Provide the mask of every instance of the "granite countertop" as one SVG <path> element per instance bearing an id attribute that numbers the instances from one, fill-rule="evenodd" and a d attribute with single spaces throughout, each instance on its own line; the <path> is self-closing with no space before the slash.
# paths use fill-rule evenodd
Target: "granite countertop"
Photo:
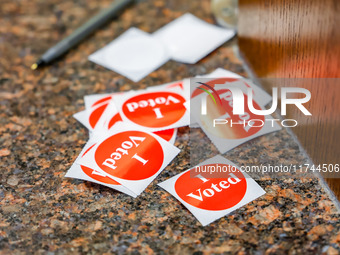
<path id="1" fill-rule="evenodd" d="M 29 67 L 43 52 L 89 18 L 92 14 L 110 4 L 112 0 L 94 1 L 64 1 L 60 0 L 38 1 L 23 1 L 1 0 L 0 7 L 0 157 L 1 161 L 0 182 L 0 254 L 36 253 L 41 254 L 113 253 L 150 254 L 154 253 L 195 254 L 209 253 L 276 254 L 340 254 L 340 224 L 338 211 L 318 179 L 275 179 L 263 178 L 257 182 L 267 191 L 265 195 L 204 228 L 172 195 L 159 188 L 156 184 L 185 170 L 189 165 L 188 128 L 180 128 L 175 145 L 181 149 L 181 153 L 143 193 L 135 199 L 102 186 L 83 181 L 64 178 L 66 172 L 88 139 L 88 132 L 71 116 L 84 108 L 83 96 L 89 94 L 138 89 L 213 71 L 218 66 L 243 75 L 247 75 L 235 53 L 236 39 L 224 45 L 195 65 L 187 65 L 170 61 L 137 84 L 119 75 L 87 60 L 88 55 L 106 44 L 133 25 L 150 33 L 187 11 L 209 22 L 213 22 L 210 10 L 210 1 L 163 1 L 157 0 L 143 1 L 128 10 L 116 21 L 109 24 L 63 58 L 49 66 L 33 72 Z M 286 129 L 255 139 L 223 155 L 238 164 L 274 162 L 284 160 L 299 162 L 305 158 L 304 154 Z M 208 139 L 202 134 L 202 144 Z"/>

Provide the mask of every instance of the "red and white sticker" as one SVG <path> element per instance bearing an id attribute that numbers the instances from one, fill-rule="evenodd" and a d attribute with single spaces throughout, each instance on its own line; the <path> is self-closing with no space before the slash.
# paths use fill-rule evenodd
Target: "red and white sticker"
<path id="1" fill-rule="evenodd" d="M 190 121 L 189 114 L 185 106 L 183 105 L 186 101 L 185 97 L 182 95 L 182 91 L 178 91 L 178 89 L 166 89 L 158 91 L 147 91 L 137 92 L 119 97 L 115 97 L 114 101 L 124 122 L 129 123 L 146 130 L 152 132 L 175 128 L 188 125 Z"/>
<path id="2" fill-rule="evenodd" d="M 94 147 L 87 153 L 82 158 L 78 159 L 77 163 L 95 170 L 107 176 L 121 184 L 136 194 L 139 195 L 174 158 L 179 153 L 179 149 L 158 136 L 154 134 L 124 123 L 120 122 L 111 128 L 109 134 L 99 139 Z"/>
<path id="3" fill-rule="evenodd" d="M 103 185 L 121 192 L 131 196 L 135 198 L 137 197 L 137 195 L 116 181 L 110 178 L 106 175 L 102 173 L 88 167 L 74 163 L 68 171 L 65 176 L 66 177 L 84 180 Z M 87 144 L 79 155 L 76 161 L 82 157 L 96 145 L 94 144 L 88 143 L 90 144 Z"/>
<path id="4" fill-rule="evenodd" d="M 83 125 L 90 131 L 90 133 L 93 131 L 96 126 L 102 115 L 105 111 L 114 94 L 95 94 L 93 95 L 89 95 L 84 97 L 85 105 L 85 110 L 74 114 L 73 117 Z"/>
<path id="5" fill-rule="evenodd" d="M 190 79 L 188 78 L 182 80 L 159 85 L 148 87 L 147 88 L 148 91 L 160 91 L 166 89 L 176 89 L 181 92 L 181 95 L 187 100 L 191 99 L 190 98 Z"/>
<path id="6" fill-rule="evenodd" d="M 173 177 L 159 184 L 158 185 L 167 191 L 180 201 L 200 222 L 204 226 L 205 226 L 218 219 L 243 206 L 266 193 L 252 178 L 245 173 L 240 171 L 237 165 L 219 155 L 205 161 L 197 166 Z M 229 169 L 217 178 L 210 178 L 205 169 L 214 169 L 210 166 L 216 166 L 215 169 L 222 169 Z"/>
<path id="7" fill-rule="evenodd" d="M 246 95 L 244 95 L 244 114 L 238 115 L 233 115 L 233 103 L 231 91 L 227 89 L 222 89 L 217 91 L 218 96 L 221 100 L 220 103 L 215 103 L 207 93 L 198 95 L 190 101 L 190 107 L 192 116 L 217 148 L 220 152 L 222 154 L 250 140 L 268 133 L 280 130 L 281 128 L 279 124 L 269 115 L 264 116 L 262 115 L 255 115 L 249 110 L 247 102 L 248 100 Z M 206 104 L 207 114 L 202 114 L 201 109 L 202 101 L 202 97 L 206 97 Z M 253 106 L 259 110 L 265 108 L 262 107 L 253 100 Z"/>
<path id="8" fill-rule="evenodd" d="M 91 132 L 96 130 L 100 130 L 102 132 L 107 130 L 109 124 L 113 125 L 113 121 L 117 121 L 121 120 L 120 115 L 113 115 L 113 113 L 118 112 L 116 109 L 111 107 L 115 104 L 111 102 L 115 96 L 124 94 L 125 96 L 133 91 L 127 92 L 122 92 L 106 94 L 98 94 L 88 95 L 84 97 L 85 106 L 85 110 L 77 113 L 72 116 L 83 125 Z M 190 90 L 190 83 L 189 79 L 186 79 L 182 81 L 177 81 L 165 84 L 149 87 L 145 90 L 140 91 L 154 91 L 166 89 L 177 89 L 187 99 L 191 98 L 189 97 Z M 173 144 L 176 137 L 177 129 L 172 131 L 166 131 L 166 136 L 160 136 L 167 140 L 168 134 L 171 132 L 173 135 L 170 140 Z M 107 123 L 108 117 L 111 123 Z M 110 109 L 107 108 L 111 105 Z M 108 115 L 104 117 L 103 115 Z"/>
<path id="9" fill-rule="evenodd" d="M 222 68 L 218 68 L 209 74 L 197 76 L 195 77 L 202 78 L 209 78 L 213 79 L 207 82 L 206 83 L 211 86 L 215 89 L 218 90 L 215 86 L 217 84 L 223 84 L 226 82 L 230 83 L 233 82 L 240 82 L 239 85 L 245 89 L 250 88 L 253 90 L 254 100 L 264 106 L 271 102 L 272 99 L 270 95 L 250 80 L 230 71 L 226 70 Z M 193 97 L 203 91 L 198 89 L 194 91 L 193 92 Z"/>
<path id="10" fill-rule="evenodd" d="M 252 89 L 254 100 L 261 105 L 265 106 L 272 101 L 272 97 L 262 89 L 256 85 L 250 80 L 230 71 L 226 70 L 222 68 L 217 68 L 212 72 L 208 74 L 204 75 L 199 75 L 195 77 L 200 78 L 210 78 L 204 82 L 206 84 L 218 91 L 220 89 L 215 86 L 218 84 L 223 84 L 228 83 L 228 85 L 232 84 L 239 86 L 243 91 L 247 91 L 248 87 Z M 198 86 L 202 89 L 197 88 L 188 93 L 192 96 L 193 99 L 203 93 L 202 88 L 206 90 L 206 86 L 202 85 L 203 86 Z M 190 127 L 195 128 L 199 127 L 198 123 L 194 123 L 193 118 L 190 123 Z"/>
<path id="11" fill-rule="evenodd" d="M 123 121 L 113 101 L 115 99 L 112 99 L 110 103 L 106 108 L 104 112 L 98 122 L 94 130 L 94 133 L 100 133 L 107 132 L 117 123 Z M 174 144 L 177 134 L 177 129 L 166 129 L 168 130 L 164 130 L 153 132 L 153 133 L 159 136 L 165 140 L 173 144 Z"/>
<path id="12" fill-rule="evenodd" d="M 113 94 L 95 94 L 93 95 L 85 96 L 84 98 L 86 111 L 88 115 L 88 120 L 89 126 L 93 129 L 94 129 L 101 116 L 104 112 L 112 98 Z"/>

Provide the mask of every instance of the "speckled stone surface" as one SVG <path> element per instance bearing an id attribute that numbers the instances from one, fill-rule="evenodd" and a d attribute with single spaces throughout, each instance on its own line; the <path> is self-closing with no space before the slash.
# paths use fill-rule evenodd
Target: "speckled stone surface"
<path id="1" fill-rule="evenodd" d="M 200 1 L 144 1 L 125 12 L 118 20 L 109 24 L 63 58 L 48 67 L 33 72 L 28 68 L 43 52 L 86 20 L 99 9 L 109 5 L 111 1 L 11 0 L 1 0 L 0 7 L 0 158 L 1 162 L 0 181 L 0 254 L 77 254 L 81 253 L 182 254 L 236 253 L 243 254 L 339 254 L 340 242 L 340 226 L 339 215 L 332 201 L 316 179 L 263 179 L 257 182 L 266 190 L 267 194 L 225 217 L 203 228 L 190 212 L 169 194 L 155 184 L 187 169 L 190 160 L 188 144 L 189 128 L 181 128 L 176 143 L 182 152 L 137 199 L 118 193 L 108 188 L 87 182 L 64 178 L 65 173 L 75 159 L 88 138 L 88 133 L 71 115 L 83 109 L 83 96 L 89 94 L 138 89 L 212 71 L 220 66 L 245 76 L 242 64 L 234 54 L 235 40 L 227 43 L 195 65 L 187 65 L 170 61 L 139 83 L 134 83 L 119 75 L 87 60 L 88 55 L 106 44 L 133 25 L 150 33 L 187 11 L 209 22 L 213 22 L 208 0 Z M 239 164 L 276 162 L 286 160 L 298 163 L 305 158 L 286 129 L 254 140 L 229 152 L 225 156 Z M 208 142 L 202 133 L 202 143 Z"/>

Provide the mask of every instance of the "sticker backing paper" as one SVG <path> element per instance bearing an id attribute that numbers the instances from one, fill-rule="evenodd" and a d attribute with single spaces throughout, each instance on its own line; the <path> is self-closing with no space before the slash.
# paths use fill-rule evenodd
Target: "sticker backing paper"
<path id="1" fill-rule="evenodd" d="M 89 60 L 121 74 L 136 82 L 140 80 L 169 60 L 169 55 L 162 43 L 149 34 L 136 28 L 130 28 L 119 37 L 101 49 L 89 56 Z"/>
<path id="2" fill-rule="evenodd" d="M 187 13 L 182 16 L 169 23 L 158 30 L 153 35 L 165 45 L 172 59 L 179 62 L 194 64 L 224 43 L 229 40 L 235 35 L 235 31 L 213 25 L 202 20 L 189 13 Z"/>

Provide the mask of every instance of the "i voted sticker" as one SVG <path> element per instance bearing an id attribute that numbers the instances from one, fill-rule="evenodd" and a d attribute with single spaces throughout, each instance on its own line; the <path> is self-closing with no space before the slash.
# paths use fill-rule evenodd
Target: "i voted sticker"
<path id="1" fill-rule="evenodd" d="M 170 193 L 180 201 L 204 226 L 224 216 L 259 197 L 266 193 L 251 177 L 245 173 L 241 172 L 236 165 L 223 157 L 219 155 L 205 161 L 197 166 L 173 177 L 159 184 L 157 184 Z M 205 171 L 200 173 L 199 169 L 208 169 L 217 165 L 221 169 L 232 169 L 224 172 L 217 178 L 207 175 Z"/>
<path id="2" fill-rule="evenodd" d="M 95 151 L 94 157 L 97 164 L 100 168 L 102 170 L 106 173 L 119 178 L 127 180 L 144 180 L 156 174 L 163 164 L 164 158 L 164 152 L 160 143 L 154 136 L 141 131 L 132 130 L 134 131 L 130 131 L 120 132 L 107 138 L 99 144 Z"/>
<path id="3" fill-rule="evenodd" d="M 205 85 L 207 85 L 217 91 L 220 89 L 215 85 L 227 84 L 231 85 L 238 86 L 244 91 L 250 88 L 252 90 L 252 94 L 255 101 L 259 103 L 260 105 L 265 106 L 272 101 L 271 96 L 258 86 L 250 80 L 230 71 L 226 70 L 222 68 L 217 68 L 212 72 L 208 74 L 204 75 L 199 75 L 195 78 L 207 78 L 204 80 L 200 80 L 205 83 L 200 86 L 196 86 L 189 91 L 189 93 L 193 99 L 201 94 L 205 93 L 203 89 L 208 89 L 211 93 L 214 92 Z M 192 120 L 189 127 L 199 127 L 199 125 Z"/>
<path id="4" fill-rule="evenodd" d="M 192 173 L 188 171 L 181 175 L 177 180 L 175 184 L 175 189 L 179 197 L 189 204 L 198 208 L 202 209 L 215 211 L 218 210 L 225 210 L 231 208 L 239 203 L 245 195 L 247 188 L 247 182 L 243 174 L 238 169 L 237 172 L 227 174 L 225 178 L 207 178 L 200 174 L 195 175 L 193 179 Z M 214 164 L 209 164 L 208 166 L 214 166 Z"/>
<path id="5" fill-rule="evenodd" d="M 113 101 L 111 100 L 110 104 L 108 106 L 105 110 L 98 122 L 94 130 L 95 133 L 101 133 L 108 132 L 116 123 L 121 122 L 123 121 Z M 176 137 L 177 133 L 177 129 L 166 129 L 168 130 L 164 130 L 153 132 L 153 133 L 159 136 L 165 140 L 174 144 Z"/>
<path id="6" fill-rule="evenodd" d="M 119 121 L 123 121 L 115 105 L 112 101 L 115 96 L 120 96 L 124 94 L 125 96 L 132 92 L 130 91 L 128 92 L 122 92 L 107 94 L 98 94 L 88 95 L 84 97 L 85 107 L 86 109 L 73 115 L 73 117 L 87 128 L 90 132 L 105 132 L 117 122 Z M 188 90 L 190 93 L 190 83 L 188 79 L 184 79 L 183 81 L 178 81 L 160 85 L 149 87 L 145 90 L 141 91 L 158 91 L 170 89 L 176 89 L 186 100 L 189 99 L 189 95 Z M 162 130 L 159 134 L 162 138 L 173 143 L 174 143 L 176 137 L 177 131 L 176 129 L 169 129 L 168 131 Z"/>
<path id="7" fill-rule="evenodd" d="M 106 186 L 131 196 L 135 198 L 137 195 L 130 190 L 123 186 L 118 182 L 109 177 L 101 172 L 100 172 L 88 167 L 74 163 L 68 171 L 65 176 L 66 177 L 79 179 L 92 182 L 95 183 Z M 79 155 L 77 160 L 85 156 L 95 145 L 90 142 L 88 145 L 87 144 Z"/>
<path id="8" fill-rule="evenodd" d="M 247 79 L 237 74 L 222 68 L 217 68 L 212 72 L 208 74 L 204 75 L 196 76 L 198 78 L 208 78 L 212 79 L 206 82 L 205 83 L 212 87 L 216 90 L 218 90 L 219 89 L 214 86 L 217 84 L 225 84 L 226 82 L 230 83 L 231 82 L 237 82 L 239 86 L 246 86 L 246 88 L 251 88 L 253 91 L 254 100 L 264 106 L 271 102 L 272 98 L 270 95 L 261 88 L 255 84 L 249 79 Z M 198 93 L 200 91 L 194 90 Z"/>
<path id="9" fill-rule="evenodd" d="M 190 120 L 189 118 L 189 114 L 186 108 L 183 104 L 187 101 L 185 99 L 181 94 L 181 92 L 177 93 L 173 90 L 169 89 L 168 90 L 156 91 L 145 91 L 128 95 L 124 97 L 117 97 L 115 103 L 124 122 L 127 122 L 152 132 L 175 128 L 188 125 Z"/>
<path id="10" fill-rule="evenodd" d="M 211 134 L 220 138 L 231 139 L 238 139 L 250 137 L 254 135 L 260 131 L 264 126 L 257 124 L 260 123 L 265 123 L 265 116 L 261 115 L 256 115 L 249 110 L 248 104 L 244 103 L 244 114 L 236 115 L 233 114 L 233 102 L 232 93 L 227 89 L 217 91 L 218 96 L 221 100 L 221 104 L 211 104 L 211 100 L 207 100 L 208 108 L 208 114 L 205 115 L 199 114 L 199 121 L 206 131 L 210 132 Z M 254 100 L 252 105 L 257 109 L 262 109 Z M 245 101 L 247 102 L 248 98 L 245 94 Z M 257 123 L 249 123 L 247 121 L 253 121 Z M 241 125 L 238 123 L 247 123 L 246 125 Z M 228 121 L 224 126 L 221 122 L 225 122 Z M 229 123 L 234 123 L 234 125 L 227 125 Z M 206 95 L 202 95 L 209 99 Z"/>
<path id="11" fill-rule="evenodd" d="M 250 140 L 268 133 L 280 130 L 281 128 L 273 118 L 269 115 L 256 115 L 249 110 L 247 103 L 248 99 L 246 95 L 244 95 L 244 114 L 233 114 L 233 99 L 232 94 L 229 89 L 221 89 L 216 92 L 219 102 L 217 103 L 212 100 L 209 94 L 205 93 L 197 96 L 190 101 L 191 114 L 208 137 L 222 154 Z M 255 109 L 259 110 L 264 109 L 254 99 L 252 103 Z M 202 114 L 202 102 L 206 102 L 205 106 L 206 112 Z"/>
<path id="12" fill-rule="evenodd" d="M 168 142 L 156 135 L 134 127 L 125 123 L 119 122 L 112 128 L 107 136 L 100 138 L 96 145 L 87 153 L 76 162 L 80 164 L 95 170 L 116 181 L 138 195 L 144 190 L 147 186 L 170 162 L 179 152 L 177 148 Z"/>
<path id="13" fill-rule="evenodd" d="M 122 111 L 127 119 L 139 125 L 152 128 L 163 128 L 172 125 L 180 120 L 184 116 L 186 109 L 183 105 L 185 99 L 180 95 L 175 93 L 169 92 L 151 92 L 140 95 L 135 96 L 129 99 L 123 103 L 122 107 Z"/>
<path id="14" fill-rule="evenodd" d="M 84 173 L 89 177 L 101 183 L 109 184 L 114 185 L 121 185 L 118 182 L 108 177 L 102 173 L 92 169 L 91 168 L 80 165 L 81 168 Z M 82 157 L 90 150 L 96 145 L 94 144 L 88 148 L 83 154 L 81 154 Z"/>

